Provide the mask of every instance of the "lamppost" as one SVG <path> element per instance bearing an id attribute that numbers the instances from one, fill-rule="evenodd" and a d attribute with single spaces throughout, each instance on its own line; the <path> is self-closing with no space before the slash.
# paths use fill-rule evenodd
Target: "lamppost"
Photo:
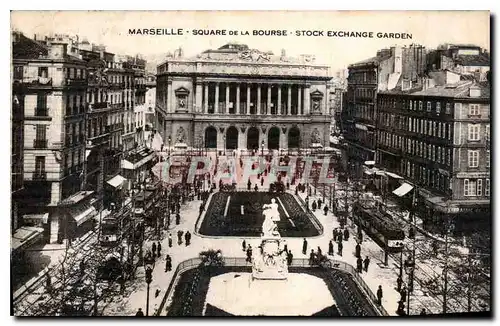
<path id="1" fill-rule="evenodd" d="M 170 156 L 171 141 L 171 136 L 169 136 L 168 139 L 169 148 L 168 149 L 168 156 Z"/>
<path id="2" fill-rule="evenodd" d="M 149 314 L 149 301 L 150 283 L 152 282 L 152 278 L 153 264 L 148 260 L 145 267 L 145 279 L 147 284 L 147 288 L 146 307 L 146 316 L 150 315 Z"/>
<path id="3" fill-rule="evenodd" d="M 226 156 L 226 135 L 223 135 L 223 141 L 224 145 L 223 143 L 224 151 L 224 156 Z"/>
<path id="4" fill-rule="evenodd" d="M 261 155 L 263 158 L 264 154 L 263 153 L 265 144 L 264 141 L 265 140 L 262 140 L 261 145 Z"/>

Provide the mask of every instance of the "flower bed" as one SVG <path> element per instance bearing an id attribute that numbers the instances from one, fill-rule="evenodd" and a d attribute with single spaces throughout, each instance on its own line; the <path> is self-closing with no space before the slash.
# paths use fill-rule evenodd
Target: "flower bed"
<path id="1" fill-rule="evenodd" d="M 214 194 L 210 203 L 199 231 L 202 235 L 215 236 L 253 236 L 257 237 L 261 235 L 261 229 L 264 219 L 262 205 L 270 203 L 272 198 L 276 198 L 277 203 L 282 202 L 285 209 L 289 215 L 289 219 L 280 204 L 278 209 L 280 214 L 281 220 L 277 223 L 279 231 L 282 237 L 304 237 L 317 236 L 319 232 L 309 218 L 307 214 L 291 194 L 285 193 L 245 192 L 223 192 Z M 226 216 L 224 216 L 225 207 L 229 196 L 231 197 L 228 211 Z"/>

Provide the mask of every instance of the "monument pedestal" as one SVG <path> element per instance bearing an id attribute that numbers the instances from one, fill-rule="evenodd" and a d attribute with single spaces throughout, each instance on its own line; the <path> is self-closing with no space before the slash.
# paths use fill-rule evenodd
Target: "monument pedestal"
<path id="1" fill-rule="evenodd" d="M 253 264 L 252 269 L 252 279 L 271 280 L 286 280 L 288 276 L 288 268 L 286 258 L 286 254 L 281 245 L 283 241 L 278 235 L 277 237 L 263 237 L 261 245 L 259 247 L 260 250 L 255 250 L 253 254 L 252 261 Z"/>

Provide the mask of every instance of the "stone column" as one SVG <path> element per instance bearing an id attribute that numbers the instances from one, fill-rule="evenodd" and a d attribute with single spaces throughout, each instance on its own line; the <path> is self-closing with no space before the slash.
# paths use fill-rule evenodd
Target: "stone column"
<path id="1" fill-rule="evenodd" d="M 271 113 L 271 84 L 268 84 L 267 93 L 267 115 L 270 115 Z"/>
<path id="2" fill-rule="evenodd" d="M 173 86 L 171 81 L 169 81 L 168 84 L 169 91 L 168 98 L 168 106 L 167 111 L 168 113 L 172 113 L 175 112 L 174 105 L 174 101 L 173 99 L 174 95 Z"/>
<path id="3" fill-rule="evenodd" d="M 219 89 L 220 85 L 219 82 L 216 82 L 215 85 L 215 96 L 214 111 L 216 114 L 219 113 L 219 107 L 218 109 L 219 99 Z"/>
<path id="4" fill-rule="evenodd" d="M 298 85 L 298 94 L 297 115 L 301 115 L 302 113 L 302 107 L 303 109 L 302 100 L 302 86 L 300 85 Z"/>
<path id="5" fill-rule="evenodd" d="M 204 113 L 208 113 L 208 106 L 209 100 L 208 102 L 209 86 L 211 84 L 207 83 L 205 84 L 204 85 Z"/>
<path id="6" fill-rule="evenodd" d="M 287 106 L 287 110 L 286 115 L 290 115 L 291 113 L 291 95 L 292 85 L 288 85 L 288 93 Z"/>
<path id="7" fill-rule="evenodd" d="M 246 108 L 246 114 L 249 115 L 250 113 L 250 106 L 251 100 L 250 102 L 251 88 L 251 84 L 247 83 L 247 87 L 246 92 L 247 90 Z"/>
<path id="8" fill-rule="evenodd" d="M 280 83 L 278 86 L 278 98 L 277 102 L 278 100 L 277 107 L 277 115 L 281 115 L 281 90 L 282 86 Z"/>
<path id="9" fill-rule="evenodd" d="M 229 112 L 229 107 L 230 89 L 230 84 L 228 83 L 226 83 L 225 96 L 225 111 L 224 113 L 228 114 Z"/>
<path id="10" fill-rule="evenodd" d="M 306 85 L 304 91 L 304 102 L 305 100 L 304 107 L 304 113 L 305 115 L 309 115 L 310 113 L 310 85 Z"/>
<path id="11" fill-rule="evenodd" d="M 241 114 L 240 109 L 240 90 L 241 84 L 237 83 L 236 86 L 236 114 Z"/>
<path id="12" fill-rule="evenodd" d="M 323 115 L 328 115 L 329 113 L 329 86 L 330 85 L 326 84 L 326 90 L 324 98 L 324 102 Z"/>
<path id="13" fill-rule="evenodd" d="M 260 109 L 261 111 L 261 84 L 257 84 L 257 115 L 259 115 L 261 114 Z"/>
<path id="14" fill-rule="evenodd" d="M 197 82 L 196 87 L 196 104 L 195 109 L 197 113 L 201 113 L 202 111 L 202 88 L 203 86 L 201 82 Z"/>

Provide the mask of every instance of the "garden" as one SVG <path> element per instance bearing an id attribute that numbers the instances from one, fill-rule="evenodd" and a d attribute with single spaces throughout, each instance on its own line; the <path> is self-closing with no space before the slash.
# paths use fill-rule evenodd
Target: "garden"
<path id="1" fill-rule="evenodd" d="M 282 237 L 310 237 L 319 235 L 320 231 L 315 226 L 311 220 L 314 216 L 303 209 L 291 194 L 283 193 L 250 192 L 223 192 L 215 193 L 212 198 L 207 209 L 204 219 L 199 230 L 199 234 L 210 236 L 238 236 L 245 237 L 250 236 L 257 237 L 261 235 L 261 229 L 264 219 L 262 205 L 271 203 L 271 199 L 275 198 L 278 204 L 281 221 L 277 222 L 278 230 Z M 228 197 L 229 199 L 229 205 L 227 210 L 227 214 L 225 214 Z"/>

